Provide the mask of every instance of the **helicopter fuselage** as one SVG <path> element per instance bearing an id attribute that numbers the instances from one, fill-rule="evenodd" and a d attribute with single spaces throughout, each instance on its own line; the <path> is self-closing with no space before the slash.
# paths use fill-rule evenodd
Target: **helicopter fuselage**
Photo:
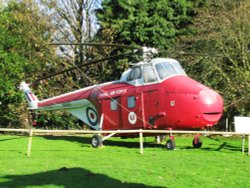
<path id="1" fill-rule="evenodd" d="M 214 126 L 218 122 L 222 115 L 223 109 L 223 99 L 217 92 L 188 77 L 177 61 L 172 59 L 158 58 L 146 63 L 141 63 L 124 72 L 120 80 L 103 84 L 93 86 L 41 101 L 36 101 L 36 103 L 30 106 L 35 110 L 58 110 L 63 109 L 68 111 L 94 129 L 99 130 L 117 130 L 140 129 L 180 129 L 184 130 L 193 129 L 201 129 Z M 25 94 L 28 101 L 34 98 L 33 93 L 27 90 Z"/>

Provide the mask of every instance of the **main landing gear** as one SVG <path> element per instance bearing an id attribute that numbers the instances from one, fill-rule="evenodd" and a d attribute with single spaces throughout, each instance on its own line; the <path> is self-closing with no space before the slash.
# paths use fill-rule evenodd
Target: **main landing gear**
<path id="1" fill-rule="evenodd" d="M 103 145 L 103 141 L 101 136 L 97 134 L 95 135 L 93 135 L 91 142 L 92 147 L 94 148 L 98 148 L 102 146 Z"/>
<path id="2" fill-rule="evenodd" d="M 93 148 L 98 148 L 102 146 L 103 146 L 103 141 L 110 137 L 114 135 L 114 133 L 113 133 L 109 135 L 104 138 L 102 138 L 102 136 L 97 134 L 92 137 L 91 144 Z M 166 149 L 170 150 L 174 150 L 176 148 L 175 139 L 174 141 L 174 136 L 172 135 L 170 135 L 170 139 L 167 140 L 166 145 Z M 200 134 L 196 134 L 194 137 L 194 138 L 192 143 L 194 148 L 201 148 L 202 144 L 202 142 L 200 138 Z"/>
<path id="3" fill-rule="evenodd" d="M 193 142 L 193 147 L 196 148 L 201 148 L 202 144 L 202 142 L 200 138 L 200 134 L 196 134 L 194 138 L 192 144 Z"/>
<path id="4" fill-rule="evenodd" d="M 167 140 L 166 144 L 166 148 L 169 150 L 173 150 L 177 147 L 176 146 L 174 139 L 174 136 L 172 135 L 170 135 L 170 139 L 168 140 Z M 196 134 L 194 138 L 192 143 L 194 148 L 201 148 L 202 144 L 202 142 L 200 138 L 200 134 Z"/>
<path id="5" fill-rule="evenodd" d="M 169 150 L 174 150 L 176 146 L 174 139 L 174 137 L 175 136 L 171 135 L 169 140 L 167 140 L 166 144 L 166 148 Z"/>
<path id="6" fill-rule="evenodd" d="M 93 148 L 98 148 L 103 146 L 103 141 L 104 141 L 109 138 L 115 135 L 117 133 L 112 133 L 104 137 L 100 136 L 102 135 L 96 134 L 92 137 L 92 139 L 91 144 Z"/>

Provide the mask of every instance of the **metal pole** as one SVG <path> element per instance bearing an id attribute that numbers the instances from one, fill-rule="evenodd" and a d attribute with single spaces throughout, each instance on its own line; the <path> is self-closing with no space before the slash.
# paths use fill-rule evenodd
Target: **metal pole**
<path id="1" fill-rule="evenodd" d="M 140 154 L 143 154 L 143 133 L 141 132 L 141 128 L 139 133 L 140 141 Z"/>
<path id="2" fill-rule="evenodd" d="M 100 129 L 101 131 L 102 129 L 104 117 L 104 114 L 102 114 L 100 120 L 100 127 L 99 125 Z"/>

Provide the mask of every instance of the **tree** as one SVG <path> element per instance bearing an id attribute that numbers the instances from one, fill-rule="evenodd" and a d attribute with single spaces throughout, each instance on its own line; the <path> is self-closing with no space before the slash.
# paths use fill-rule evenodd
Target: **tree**
<path id="1" fill-rule="evenodd" d="M 98 15 L 100 27 L 100 33 L 107 28 L 111 28 L 113 32 L 114 40 L 118 43 L 129 44 L 136 44 L 141 46 L 145 45 L 147 46 L 156 47 L 160 49 L 170 49 L 174 42 L 176 37 L 186 32 L 185 27 L 190 24 L 193 12 L 192 3 L 184 0 L 170 1 L 160 0 L 162 1 L 156 0 L 151 1 L 147 0 L 138 0 L 134 1 L 130 0 L 127 1 L 123 0 L 105 0 L 102 5 L 103 5 L 103 9 L 99 10 L 99 14 Z"/>
<path id="2" fill-rule="evenodd" d="M 87 0 L 60 0 L 56 1 L 46 0 L 41 1 L 46 8 L 45 12 L 49 15 L 54 26 L 54 30 L 53 39 L 54 42 L 73 43 L 82 43 L 91 41 L 96 31 L 97 26 L 95 22 L 96 22 L 94 11 L 99 5 L 101 1 Z M 84 59 L 86 59 L 86 49 L 81 45 L 63 46 L 62 44 L 60 48 L 61 53 L 73 60 L 76 65 L 82 64 Z"/>
<path id="3" fill-rule="evenodd" d="M 160 0 L 155 0 L 151 1 L 147 0 L 104 0 L 102 4 L 102 8 L 97 11 L 98 22 L 100 26 L 97 34 L 97 38 L 104 43 L 113 43 L 140 46 L 154 47 L 160 50 L 174 51 L 175 41 L 179 37 L 190 32 L 186 29 L 192 22 L 192 17 L 195 16 L 194 7 L 196 4 L 190 1 L 182 0 L 172 1 Z M 103 75 L 106 75 L 112 79 L 118 79 L 122 71 L 129 66 L 128 62 L 136 62 L 140 60 L 131 53 L 132 52 L 125 49 L 113 50 L 111 49 L 108 54 L 127 54 L 129 51 L 131 55 L 123 60 L 117 61 L 109 61 L 107 68 L 109 71 L 105 71 Z"/>
<path id="4" fill-rule="evenodd" d="M 54 50 L 49 47 L 46 43 L 49 38 L 49 26 L 42 15 L 39 14 L 38 9 L 31 1 L 25 1 L 17 3 L 12 0 L 8 5 L 1 10 L 0 15 L 0 69 L 1 73 L 0 78 L 0 87 L 1 115 L 0 122 L 1 126 L 18 126 L 23 123 L 25 124 L 27 117 L 25 114 L 25 105 L 22 94 L 18 90 L 18 86 L 22 80 L 31 81 L 35 80 L 38 77 L 43 75 L 43 72 L 48 71 L 48 66 L 54 64 Z M 41 96 L 41 91 L 38 95 Z"/>
<path id="5" fill-rule="evenodd" d="M 75 43 L 71 45 L 58 45 L 58 55 L 64 59 L 65 64 L 64 69 L 74 66 L 78 66 L 83 64 L 90 60 L 91 52 L 91 47 L 87 46 L 79 45 L 74 45 L 79 43 L 90 42 L 93 38 L 96 32 L 97 27 L 95 14 L 94 10 L 100 6 L 100 0 L 60 0 L 56 1 L 48 0 L 40 0 L 40 2 L 43 6 L 43 12 L 50 17 L 50 21 L 53 25 L 53 33 L 51 39 L 53 43 Z M 74 71 L 67 74 L 73 79 L 76 88 L 85 86 L 91 84 L 87 81 L 85 73 L 88 71 L 84 70 L 81 74 L 79 71 Z M 82 75 L 84 77 L 82 80 Z"/>
<path id="6" fill-rule="evenodd" d="M 178 43 L 179 46 L 177 48 L 186 52 L 187 53 L 180 57 L 186 62 L 186 70 L 195 78 L 217 90 L 224 97 L 225 107 L 224 117 L 231 118 L 236 115 L 249 116 L 250 108 L 250 61 L 249 49 L 250 39 L 249 35 L 250 31 L 250 11 L 249 13 L 250 2 L 244 0 L 235 2 L 227 0 L 222 0 L 220 1 L 211 1 L 206 4 L 205 8 L 197 10 L 199 16 L 194 20 L 194 24 L 191 29 L 195 32 L 193 36 L 183 36 Z"/>
<path id="7" fill-rule="evenodd" d="M 219 25 L 218 30 L 216 37 L 216 43 L 219 50 L 225 57 L 219 62 L 215 63 L 215 68 L 217 72 L 221 73 L 224 79 L 224 86 L 223 90 L 226 103 L 226 107 L 231 107 L 228 110 L 232 112 L 233 115 L 241 115 L 250 116 L 250 52 L 249 54 L 250 38 L 249 34 L 250 32 L 250 12 L 248 11 L 250 7 L 250 1 L 241 1 L 236 3 L 232 3 L 229 12 L 228 7 L 223 4 L 220 4 L 226 14 L 220 16 L 218 20 Z"/>

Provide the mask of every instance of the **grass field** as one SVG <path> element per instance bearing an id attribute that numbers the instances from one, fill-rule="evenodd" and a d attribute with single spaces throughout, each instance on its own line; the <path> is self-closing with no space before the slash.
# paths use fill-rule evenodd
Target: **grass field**
<path id="1" fill-rule="evenodd" d="M 230 138 L 218 137 L 202 137 L 203 145 L 202 149 L 194 149 L 191 147 L 192 137 L 176 136 L 177 149 L 173 151 L 169 151 L 165 150 L 163 145 L 152 144 L 153 138 L 147 138 L 145 144 L 144 155 L 139 154 L 139 144 L 138 139 L 132 139 L 122 140 L 118 138 L 112 138 L 104 142 L 105 146 L 99 149 L 95 149 L 90 146 L 90 138 L 81 136 L 39 136 L 33 137 L 33 141 L 31 157 L 26 156 L 27 151 L 28 137 L 22 136 L 0 135 L 0 187 L 59 187 L 74 188 L 78 187 L 85 188 L 98 187 L 102 188 L 107 187 L 143 187 L 147 188 L 160 187 L 229 187 L 250 187 L 250 158 L 246 153 L 242 156 L 241 149 L 241 138 L 229 137 Z"/>

